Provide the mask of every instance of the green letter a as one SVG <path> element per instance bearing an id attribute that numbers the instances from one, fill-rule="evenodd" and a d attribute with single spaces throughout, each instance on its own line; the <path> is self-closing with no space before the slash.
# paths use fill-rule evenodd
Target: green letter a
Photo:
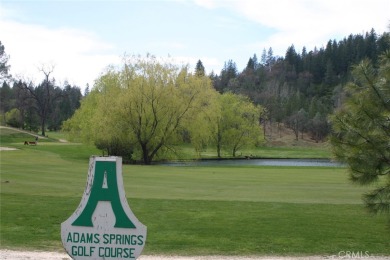
<path id="1" fill-rule="evenodd" d="M 122 206 L 120 199 L 117 180 L 116 166 L 116 162 L 108 161 L 95 161 L 95 170 L 94 179 L 90 191 L 90 195 L 86 205 L 82 213 L 78 217 L 72 224 L 74 226 L 84 226 L 93 227 L 92 216 L 94 212 L 99 201 L 107 201 L 111 202 L 111 206 L 113 211 L 116 218 L 115 227 L 120 228 L 136 228 L 125 212 Z"/>

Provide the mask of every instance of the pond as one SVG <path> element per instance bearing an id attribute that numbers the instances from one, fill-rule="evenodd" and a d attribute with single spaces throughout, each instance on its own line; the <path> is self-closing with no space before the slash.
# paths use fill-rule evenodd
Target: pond
<path id="1" fill-rule="evenodd" d="M 163 162 L 157 163 L 158 165 L 175 166 L 281 166 L 300 167 L 304 166 L 309 167 L 343 167 L 344 164 L 327 159 L 230 159 L 212 160 L 207 160 L 185 161 L 179 161 Z"/>

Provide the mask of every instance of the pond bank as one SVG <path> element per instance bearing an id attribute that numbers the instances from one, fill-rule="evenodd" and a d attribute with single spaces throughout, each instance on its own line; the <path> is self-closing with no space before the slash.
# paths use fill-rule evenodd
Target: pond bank
<path id="1" fill-rule="evenodd" d="M 178 166 L 275 166 L 298 167 L 344 167 L 345 165 L 339 162 L 333 161 L 329 159 L 279 159 L 275 159 L 245 158 L 240 159 L 207 159 L 188 161 L 174 161 L 158 162 L 154 163 L 155 165 Z"/>

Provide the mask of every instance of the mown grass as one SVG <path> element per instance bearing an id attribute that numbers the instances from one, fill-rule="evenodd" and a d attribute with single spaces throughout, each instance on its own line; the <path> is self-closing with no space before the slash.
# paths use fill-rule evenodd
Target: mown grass
<path id="1" fill-rule="evenodd" d="M 375 187 L 362 187 L 350 185 L 345 168 L 285 167 L 181 167 L 125 165 L 123 171 L 126 193 L 130 205 L 138 219 L 149 228 L 144 254 L 209 255 L 336 255 L 340 251 L 369 251 L 370 255 L 390 255 L 390 232 L 386 227 L 387 222 L 385 216 L 372 216 L 367 214 L 362 206 L 361 194 Z M 78 206 L 86 183 L 89 156 L 98 152 L 95 148 L 78 144 L 50 142 L 43 143 L 36 146 L 24 146 L 13 139 L 9 143 L 20 150 L 1 152 L 1 207 L 0 240 L 2 248 L 18 248 L 63 251 L 60 240 L 60 223 L 66 220 Z"/>
<path id="2" fill-rule="evenodd" d="M 322 159 L 331 157 L 330 149 L 326 143 L 322 145 L 312 146 L 295 146 L 275 147 L 263 146 L 248 148 L 237 153 L 237 158 L 248 156 L 255 158 L 298 158 L 302 159 L 311 158 L 315 158 Z M 163 159 L 180 160 L 207 159 L 213 159 L 217 158 L 217 153 L 214 147 L 208 147 L 200 153 L 200 156 L 195 152 L 193 147 L 189 145 L 179 145 L 168 153 L 163 155 Z M 16 132 L 11 129 L 0 127 L 0 144 L 6 145 L 11 147 L 22 148 L 24 144 L 24 141 L 35 141 L 35 137 L 24 133 Z M 67 138 L 66 134 L 59 132 L 48 132 L 47 134 L 48 138 L 39 138 L 39 144 L 49 145 L 52 144 L 58 145 L 58 140 Z M 84 146 L 79 146 L 80 149 L 84 149 L 84 151 L 76 152 L 76 155 L 84 155 L 85 149 L 90 150 L 92 149 L 93 154 L 101 154 L 103 153 L 92 146 Z M 232 158 L 232 153 L 223 150 L 221 154 L 223 158 Z M 67 149 L 72 150 L 75 143 L 67 143 L 73 145 Z M 56 146 L 55 148 L 56 152 L 62 152 L 61 150 L 57 151 Z M 46 147 L 45 149 L 49 150 L 50 148 Z"/>
<path id="3" fill-rule="evenodd" d="M 368 251 L 372 254 L 389 255 L 388 236 L 383 228 L 384 222 L 381 218 L 367 218 L 362 212 L 361 207 L 354 205 L 307 204 L 223 201 L 147 199 L 129 199 L 130 205 L 137 216 L 148 228 L 148 237 L 144 254 L 206 255 L 331 255 L 341 251 L 363 250 Z M 18 212 L 14 215 L 2 213 L 2 247 L 39 249 L 44 250 L 61 250 L 60 237 L 60 223 L 66 219 L 76 208 L 80 199 L 76 197 L 47 196 L 6 194 L 2 199 L 13 202 L 8 204 L 6 210 Z"/>
<path id="4" fill-rule="evenodd" d="M 284 158 L 288 159 L 292 158 L 309 159 L 326 159 L 331 157 L 331 153 L 326 143 L 321 146 L 314 146 L 298 147 L 294 146 L 274 147 L 260 146 L 258 147 L 248 148 L 242 151 L 239 151 L 236 155 L 237 158 L 242 158 L 248 156 L 254 158 Z M 194 148 L 189 145 L 180 145 L 182 146 L 175 147 L 175 151 L 168 155 L 164 154 L 170 159 L 177 160 L 210 159 L 217 159 L 217 153 L 215 147 L 209 147 L 202 151 L 199 155 L 194 152 Z M 234 158 L 230 152 L 226 151 L 221 151 L 221 157 L 226 158 Z"/>

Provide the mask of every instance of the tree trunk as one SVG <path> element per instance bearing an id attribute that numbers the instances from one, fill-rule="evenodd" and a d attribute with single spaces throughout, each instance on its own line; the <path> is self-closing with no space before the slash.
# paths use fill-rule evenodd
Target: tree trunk
<path id="1" fill-rule="evenodd" d="M 41 122 L 41 135 L 44 136 L 45 136 L 45 117 L 42 117 Z"/>
<path id="2" fill-rule="evenodd" d="M 296 140 L 298 141 L 299 137 L 299 124 L 297 119 L 295 119 L 294 122 L 294 131 Z"/>
<path id="3" fill-rule="evenodd" d="M 149 151 L 146 144 L 141 144 L 143 159 L 144 164 L 146 165 L 150 165 L 151 163 L 152 158 L 150 158 L 149 153 Z"/>
<path id="4" fill-rule="evenodd" d="M 217 140 L 217 157 L 220 158 L 221 158 L 221 145 L 222 139 L 219 127 L 219 126 L 218 124 Z"/>

